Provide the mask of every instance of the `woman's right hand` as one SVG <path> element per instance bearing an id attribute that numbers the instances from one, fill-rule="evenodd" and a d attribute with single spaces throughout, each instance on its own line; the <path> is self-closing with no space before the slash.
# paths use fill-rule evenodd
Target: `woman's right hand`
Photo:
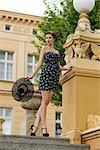
<path id="1" fill-rule="evenodd" d="M 24 79 L 29 80 L 33 78 L 33 76 L 29 76 L 31 77 L 27 77 Z"/>

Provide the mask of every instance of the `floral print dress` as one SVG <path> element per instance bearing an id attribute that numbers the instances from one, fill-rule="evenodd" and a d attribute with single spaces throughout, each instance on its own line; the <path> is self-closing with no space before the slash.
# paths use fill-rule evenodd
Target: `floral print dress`
<path id="1" fill-rule="evenodd" d="M 45 63 L 45 65 L 41 73 L 39 81 L 39 90 L 52 90 L 54 91 L 57 87 L 59 82 L 60 70 L 59 66 L 60 58 L 60 54 L 53 52 L 49 51 L 45 53 L 44 56 L 44 60 L 43 60 Z"/>

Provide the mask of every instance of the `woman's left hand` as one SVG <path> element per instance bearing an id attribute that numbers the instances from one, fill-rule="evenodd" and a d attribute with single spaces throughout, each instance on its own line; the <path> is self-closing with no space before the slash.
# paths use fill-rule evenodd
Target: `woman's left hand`
<path id="1" fill-rule="evenodd" d="M 73 68 L 73 66 L 68 67 L 70 68 L 66 67 L 68 68 L 64 68 L 64 70 L 66 70 L 68 72 L 72 70 Z"/>

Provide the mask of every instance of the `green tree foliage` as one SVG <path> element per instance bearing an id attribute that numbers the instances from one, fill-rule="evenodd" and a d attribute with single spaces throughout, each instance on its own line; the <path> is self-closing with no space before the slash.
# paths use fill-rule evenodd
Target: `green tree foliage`
<path id="1" fill-rule="evenodd" d="M 100 0 L 96 0 L 95 2 L 95 6 L 93 10 L 89 13 L 89 18 L 91 25 L 92 30 L 99 29 L 100 29 Z"/>
<path id="2" fill-rule="evenodd" d="M 71 0 L 58 0 L 58 1 L 60 5 L 59 10 L 58 7 L 57 8 L 56 4 L 50 4 L 52 3 L 48 0 L 43 0 L 44 3 L 46 7 L 46 10 L 44 15 L 43 20 L 42 22 L 38 24 L 39 31 L 42 33 L 45 33 L 47 31 L 54 31 L 56 33 L 57 37 L 57 39 L 55 43 L 55 48 L 60 51 L 61 57 L 61 64 L 62 66 L 65 65 L 64 56 L 64 50 L 63 45 L 66 41 L 67 37 L 70 33 L 74 33 L 75 29 L 77 25 L 77 20 L 78 22 L 79 15 L 75 10 L 73 6 L 73 1 Z M 92 29 L 99 28 L 100 26 L 99 20 L 100 16 L 100 10 L 99 12 L 100 5 L 100 1 L 98 0 L 97 0 L 94 8 L 90 14 L 89 13 L 89 17 L 91 24 Z M 57 90 L 56 90 L 54 95 L 52 99 L 52 102 L 57 105 L 61 105 L 61 98 L 62 100 L 61 92 L 61 88 L 60 84 Z M 44 38 L 39 35 L 36 35 L 38 40 L 39 40 L 41 44 L 39 45 L 38 45 L 35 43 L 34 42 L 35 46 L 39 49 L 39 52 L 43 43 L 44 44 L 45 43 Z"/>
<path id="3" fill-rule="evenodd" d="M 41 31 L 45 33 L 47 31 L 54 31 L 57 35 L 57 40 L 55 44 L 55 48 L 59 50 L 62 55 L 64 51 L 63 45 L 65 42 L 68 35 L 69 34 L 73 32 L 74 32 L 75 28 L 77 24 L 78 17 L 78 13 L 74 10 L 72 3 L 72 1 L 70 0 L 67 1 L 67 3 L 64 2 L 64 0 L 62 1 L 59 0 L 60 4 L 60 7 L 62 8 L 58 9 L 54 4 L 50 6 L 50 4 L 49 0 L 44 0 L 45 5 L 47 9 L 45 12 L 44 19 L 43 17 L 43 22 L 38 25 L 40 26 L 38 26 Z M 62 58 L 61 64 L 64 65 L 65 63 Z"/>

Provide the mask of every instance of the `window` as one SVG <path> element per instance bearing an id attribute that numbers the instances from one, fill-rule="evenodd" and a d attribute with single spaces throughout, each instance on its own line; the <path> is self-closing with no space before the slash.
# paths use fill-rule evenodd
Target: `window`
<path id="1" fill-rule="evenodd" d="M 13 68 L 13 53 L 6 52 L 2 51 L 0 51 L 0 79 L 3 80 L 12 80 Z"/>
<path id="2" fill-rule="evenodd" d="M 61 134 L 61 129 L 62 129 L 61 125 L 62 119 L 62 113 L 60 112 L 56 112 L 55 115 L 55 135 L 58 136 Z"/>
<path id="3" fill-rule="evenodd" d="M 11 25 L 6 24 L 5 27 L 6 32 L 7 31 L 11 31 Z"/>
<path id="4" fill-rule="evenodd" d="M 12 113 L 12 109 L 8 108 L 0 108 L 0 117 L 1 115 L 4 119 L 5 120 L 3 124 L 3 134 L 11 134 L 11 123 Z"/>
<path id="5" fill-rule="evenodd" d="M 41 67 L 35 76 L 34 81 L 36 83 L 40 82 L 39 81 L 39 79 L 41 72 Z M 35 60 L 35 68 L 37 63 L 38 62 L 37 57 Z"/>
<path id="6" fill-rule="evenodd" d="M 28 63 L 27 74 L 28 76 L 32 75 L 32 73 L 35 67 L 35 56 L 34 56 L 30 54 L 28 54 Z"/>
<path id="7" fill-rule="evenodd" d="M 34 33 L 32 34 L 37 34 L 37 30 L 35 29 L 34 28 L 32 32 Z"/>
<path id="8" fill-rule="evenodd" d="M 34 68 L 35 69 L 38 59 L 37 61 L 37 57 L 31 54 L 28 54 L 28 59 L 27 72 L 27 76 L 31 76 L 33 72 Z M 41 69 L 40 69 L 35 76 L 31 81 L 34 83 L 38 83 L 40 74 L 41 73 Z"/>
<path id="9" fill-rule="evenodd" d="M 36 57 L 31 54 L 28 54 L 28 62 L 27 71 L 27 75 L 30 76 L 32 75 L 33 71 L 35 68 L 36 61 Z M 31 82 L 35 82 L 35 78 L 31 80 L 33 81 Z"/>

